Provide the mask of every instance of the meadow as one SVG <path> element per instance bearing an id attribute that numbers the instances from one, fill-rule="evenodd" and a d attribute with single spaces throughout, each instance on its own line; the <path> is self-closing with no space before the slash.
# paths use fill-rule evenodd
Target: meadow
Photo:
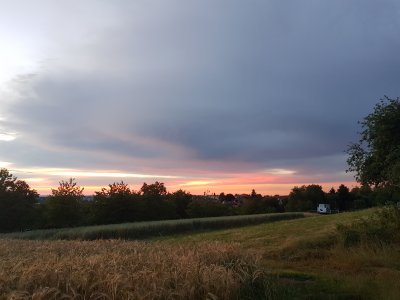
<path id="1" fill-rule="evenodd" d="M 193 299 L 398 299 L 400 288 L 400 253 L 398 245 L 375 240 L 376 234 L 388 227 L 380 218 L 370 230 L 365 231 L 361 219 L 376 215 L 377 208 L 331 215 L 309 215 L 305 218 L 279 221 L 237 228 L 158 236 L 154 236 L 144 241 L 129 241 L 120 239 L 87 241 L 43 240 L 0 239 L 0 299 Z M 353 243 L 347 243 L 350 236 Z"/>
<path id="2" fill-rule="evenodd" d="M 109 239 L 140 239 L 157 236 L 171 235 L 186 232 L 190 232 L 228 228 L 252 225 L 269 222 L 299 218 L 304 218 L 304 213 L 279 213 L 217 217 L 199 218 L 140 222 L 106 225 L 78 227 L 58 229 L 37 230 L 4 234 L 0 234 L 0 237 L 23 239 L 51 239 L 55 240 L 62 239 L 75 240 L 73 239 L 86 240 Z"/>

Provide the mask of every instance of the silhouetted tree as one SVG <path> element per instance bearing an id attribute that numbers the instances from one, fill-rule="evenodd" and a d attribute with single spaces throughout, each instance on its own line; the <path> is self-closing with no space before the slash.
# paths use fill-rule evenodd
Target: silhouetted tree
<path id="1" fill-rule="evenodd" d="M 37 201 L 39 196 L 37 192 L 29 187 L 29 186 L 25 181 L 19 180 L 11 174 L 8 170 L 4 168 L 0 170 L 0 231 L 5 232 L 9 231 L 24 230 L 32 227 L 35 222 Z"/>
<path id="2" fill-rule="evenodd" d="M 327 203 L 330 204 L 332 210 L 333 209 L 338 209 L 338 196 L 336 190 L 332 187 L 329 191 L 326 196 Z"/>
<path id="3" fill-rule="evenodd" d="M 397 188 L 392 186 L 378 186 L 373 189 L 373 191 L 371 195 L 372 203 L 379 206 L 388 204 L 389 203 L 396 203 L 400 202 L 400 189 Z"/>
<path id="4" fill-rule="evenodd" d="M 337 201 L 338 209 L 341 211 L 348 210 L 352 208 L 353 208 L 353 200 L 349 190 L 349 188 L 342 184 L 341 184 L 338 189 L 336 195 L 337 193 Z"/>
<path id="5" fill-rule="evenodd" d="M 157 181 L 153 184 L 151 184 L 143 183 L 143 184 L 140 191 L 141 191 L 144 196 L 156 197 L 158 198 L 162 196 L 165 196 L 167 193 L 166 186 L 165 188 L 164 183 L 161 183 Z"/>
<path id="6" fill-rule="evenodd" d="M 284 212 L 284 208 L 281 201 L 280 201 L 279 197 L 275 196 L 264 196 L 262 200 L 263 204 L 264 212 L 267 213 Z"/>
<path id="7" fill-rule="evenodd" d="M 375 205 L 373 197 L 373 192 L 370 186 L 366 184 L 364 185 L 359 186 L 361 187 L 354 187 L 350 192 L 351 195 L 354 200 L 354 208 L 357 209 L 361 209 L 371 207 Z"/>
<path id="8" fill-rule="evenodd" d="M 367 116 L 360 122 L 362 130 L 360 134 L 360 140 L 356 143 L 350 145 L 347 151 L 349 155 L 348 162 L 349 167 L 348 171 L 353 171 L 356 173 L 355 177 L 359 183 L 373 185 L 377 187 L 385 187 L 390 186 L 400 189 L 400 98 L 392 99 L 385 96 L 374 108 L 373 112 Z"/>
<path id="9" fill-rule="evenodd" d="M 254 199 L 261 199 L 262 197 L 262 195 L 261 194 L 257 194 L 255 190 L 253 189 L 251 193 L 250 197 Z"/>
<path id="10" fill-rule="evenodd" d="M 278 197 L 274 196 L 265 196 L 261 198 L 254 198 L 250 197 L 246 199 L 245 199 L 243 203 L 239 209 L 240 214 L 257 214 L 268 213 L 283 212 L 284 208 L 281 204 L 281 202 Z"/>
<path id="11" fill-rule="evenodd" d="M 224 200 L 227 202 L 231 202 L 235 201 L 236 198 L 235 197 L 233 194 L 230 193 L 226 195 Z"/>
<path id="12" fill-rule="evenodd" d="M 143 204 L 141 207 L 138 194 L 131 190 L 128 185 L 121 181 L 121 182 L 110 184 L 108 188 L 104 188 L 99 192 L 95 192 L 95 194 L 92 205 L 92 213 L 93 223 L 98 224 L 106 224 L 115 223 L 132 222 L 141 219 L 139 214 L 143 213 Z"/>
<path id="13" fill-rule="evenodd" d="M 304 185 L 300 187 L 294 187 L 289 195 L 289 197 L 286 209 L 288 211 L 299 211 L 316 210 L 318 203 L 326 203 L 326 198 L 321 186 L 319 185 L 312 184 L 307 186 Z"/>
<path id="14" fill-rule="evenodd" d="M 179 217 L 175 209 L 175 205 L 173 203 L 166 201 L 167 192 L 166 188 L 163 183 L 157 181 L 153 184 L 144 183 L 140 190 L 142 194 L 141 197 L 145 204 L 145 208 L 144 217 L 148 220 L 152 220 L 173 219 Z"/>
<path id="15" fill-rule="evenodd" d="M 224 202 L 225 200 L 225 194 L 226 193 L 222 192 L 220 193 L 218 198 L 220 202 Z"/>
<path id="16" fill-rule="evenodd" d="M 50 228 L 56 228 L 77 226 L 83 223 L 82 212 L 83 188 L 79 187 L 73 178 L 72 178 L 67 181 L 60 181 L 58 189 L 52 189 L 52 195 L 47 198 L 43 205 L 44 207 L 45 227 Z"/>
<path id="17" fill-rule="evenodd" d="M 230 210 L 228 206 L 225 205 L 218 201 L 210 200 L 195 200 L 197 201 L 192 201 L 188 206 L 188 207 L 187 211 L 189 216 L 193 218 L 208 217 L 212 217 L 228 215 L 230 214 Z"/>
<path id="18" fill-rule="evenodd" d="M 175 207 L 178 217 L 183 218 L 187 218 L 188 216 L 187 212 L 187 208 L 190 203 L 192 200 L 192 195 L 182 190 L 179 190 L 167 196 L 169 200 Z"/>

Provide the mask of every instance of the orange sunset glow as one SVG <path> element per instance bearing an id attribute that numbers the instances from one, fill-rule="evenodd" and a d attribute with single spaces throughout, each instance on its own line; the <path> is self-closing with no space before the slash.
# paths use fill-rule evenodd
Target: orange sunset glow
<path id="1" fill-rule="evenodd" d="M 214 173 L 214 177 L 201 178 L 188 176 L 144 174 L 118 172 L 114 170 L 108 171 L 103 170 L 85 171 L 79 170 L 48 168 L 50 169 L 36 168 L 30 169 L 15 169 L 16 174 L 24 174 L 28 173 L 38 177 L 21 177 L 42 195 L 47 195 L 51 193 L 51 189 L 57 188 L 58 181 L 75 178 L 80 186 L 84 188 L 85 195 L 91 195 L 112 183 L 123 181 L 130 185 L 133 190 L 139 190 L 143 182 L 150 183 L 155 181 L 164 182 L 169 192 L 173 192 L 182 189 L 195 195 L 227 193 L 240 194 L 248 194 L 254 189 L 259 193 L 266 195 L 288 195 L 293 187 L 305 185 L 312 183 L 318 183 L 326 191 L 333 187 L 337 188 L 340 184 L 344 184 L 350 187 L 356 187 L 356 182 L 351 180 L 345 181 L 318 181 L 317 177 L 312 177 L 299 174 L 295 171 L 282 169 L 272 169 L 257 173 L 240 173 L 232 174 Z M 93 184 L 93 182 L 99 181 L 99 178 L 104 185 Z"/>

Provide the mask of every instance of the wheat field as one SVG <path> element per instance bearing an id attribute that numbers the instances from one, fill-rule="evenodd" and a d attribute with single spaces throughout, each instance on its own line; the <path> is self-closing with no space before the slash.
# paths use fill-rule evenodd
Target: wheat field
<path id="1" fill-rule="evenodd" d="M 46 241 L 0 240 L 0 299 L 228 299 L 243 298 L 251 298 L 251 295 L 245 296 L 249 291 L 254 293 L 252 285 L 262 283 L 263 273 L 257 267 L 259 257 L 253 253 L 241 253 L 238 244 L 231 243 L 213 242 L 180 245 L 175 243 L 110 240 L 88 241 Z"/>

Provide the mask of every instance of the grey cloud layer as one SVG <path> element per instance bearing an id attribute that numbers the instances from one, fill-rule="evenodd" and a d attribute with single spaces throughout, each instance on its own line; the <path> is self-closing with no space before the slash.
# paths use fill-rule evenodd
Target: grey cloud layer
<path id="1" fill-rule="evenodd" d="M 342 1 L 184 1 L 136 1 L 131 4 L 116 1 L 111 16 L 104 12 L 111 4 L 92 5 L 93 21 L 90 15 L 89 4 L 82 5 L 83 15 L 74 25 L 78 37 L 62 39 L 63 31 L 59 32 L 57 50 L 34 77 L 17 85 L 32 92 L 8 108 L 16 121 L 14 127 L 37 147 L 42 143 L 81 151 L 81 161 L 91 162 L 90 152 L 103 152 L 107 155 L 159 160 L 185 164 L 185 160 L 224 161 L 244 161 L 258 168 L 279 164 L 284 167 L 297 164 L 304 159 L 334 157 L 342 154 L 348 143 L 356 139 L 357 121 L 371 111 L 375 102 L 385 94 L 393 97 L 400 95 L 398 80 L 400 76 L 400 4 L 396 1 Z M 47 11 L 44 3 L 38 15 L 50 16 L 54 7 Z M 54 150 L 48 159 L 55 162 L 63 156 Z M 107 16 L 109 26 L 101 26 L 97 16 Z M 50 36 L 55 36 L 56 28 L 52 28 Z M 104 162 L 111 167 L 113 159 Z M 69 22 L 67 14 L 61 22 Z"/>

